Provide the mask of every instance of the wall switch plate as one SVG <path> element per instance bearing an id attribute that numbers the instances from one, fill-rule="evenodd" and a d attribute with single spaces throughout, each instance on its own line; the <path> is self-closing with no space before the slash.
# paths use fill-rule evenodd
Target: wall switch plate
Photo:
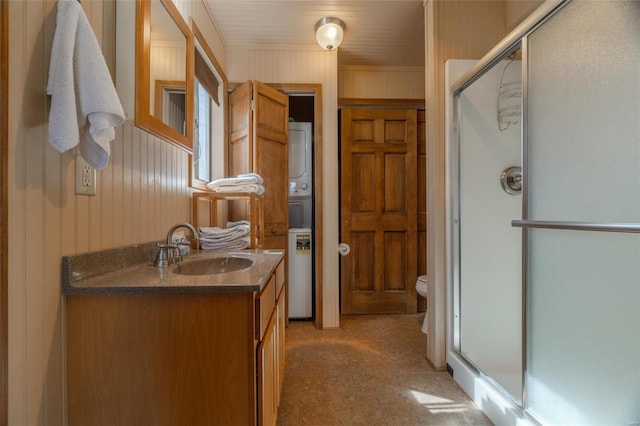
<path id="1" fill-rule="evenodd" d="M 83 157 L 78 153 L 76 153 L 75 164 L 75 193 L 78 195 L 96 195 L 96 172 L 95 168 L 85 161 Z"/>

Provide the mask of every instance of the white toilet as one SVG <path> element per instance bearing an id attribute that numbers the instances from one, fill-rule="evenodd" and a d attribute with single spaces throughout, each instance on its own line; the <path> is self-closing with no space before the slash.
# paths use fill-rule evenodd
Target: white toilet
<path id="1" fill-rule="evenodd" d="M 417 293 L 423 297 L 427 298 L 428 294 L 428 284 L 426 275 L 421 275 L 423 276 L 419 276 L 416 282 L 416 289 Z M 426 311 L 421 330 L 424 334 L 428 334 L 428 317 Z"/>

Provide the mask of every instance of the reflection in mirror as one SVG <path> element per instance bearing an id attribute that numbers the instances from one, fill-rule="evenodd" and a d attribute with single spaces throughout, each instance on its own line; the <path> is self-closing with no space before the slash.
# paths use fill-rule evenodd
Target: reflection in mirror
<path id="1" fill-rule="evenodd" d="M 150 105 L 156 106 L 151 113 L 182 134 L 185 134 L 185 122 L 186 54 L 186 38 L 174 21 L 162 2 L 155 0 L 151 2 L 150 51 Z"/>
<path id="2" fill-rule="evenodd" d="M 193 158 L 194 168 L 194 175 L 195 179 L 207 182 L 211 182 L 211 144 L 206 142 L 211 140 L 212 136 L 211 119 L 213 108 L 213 99 L 206 87 L 201 84 L 196 76 L 195 81 L 196 90 L 195 93 L 195 117 L 194 150 Z"/>
<path id="3" fill-rule="evenodd" d="M 137 36 L 136 55 L 136 124 L 154 134 L 190 150 L 192 146 L 192 137 L 191 124 L 193 111 L 192 64 L 193 37 L 187 25 L 171 0 L 138 0 L 136 32 Z"/>
<path id="4" fill-rule="evenodd" d="M 191 27 L 195 38 L 194 49 L 194 144 L 193 155 L 190 163 L 191 185 L 195 188 L 207 190 L 206 185 L 210 181 L 226 176 L 226 102 L 227 80 L 219 64 L 195 22 L 191 19 Z"/>
<path id="5" fill-rule="evenodd" d="M 154 106 L 154 115 L 162 120 L 163 122 L 182 134 L 186 134 L 186 111 L 185 107 L 186 97 L 186 83 L 183 81 L 177 81 L 155 80 L 155 88 L 153 92 L 155 97 Z"/>

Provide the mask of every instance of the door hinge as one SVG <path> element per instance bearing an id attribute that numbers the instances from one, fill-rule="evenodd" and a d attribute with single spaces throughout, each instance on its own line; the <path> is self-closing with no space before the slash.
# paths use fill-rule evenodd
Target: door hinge
<path id="1" fill-rule="evenodd" d="M 254 99 L 251 99 L 250 103 L 250 107 L 251 111 L 254 111 L 255 107 L 255 103 Z"/>

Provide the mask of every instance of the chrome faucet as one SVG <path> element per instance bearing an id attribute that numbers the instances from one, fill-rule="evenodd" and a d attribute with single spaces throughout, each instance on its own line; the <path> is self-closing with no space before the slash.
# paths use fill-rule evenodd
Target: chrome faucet
<path id="1" fill-rule="evenodd" d="M 184 227 L 190 230 L 194 240 L 199 238 L 197 230 L 189 223 L 179 223 L 172 226 L 168 231 L 166 244 L 157 244 L 160 249 L 152 266 L 161 268 L 172 264 L 181 262 L 183 260 L 179 250 L 178 245 L 172 242 L 173 234 L 178 228 Z"/>
<path id="2" fill-rule="evenodd" d="M 191 224 L 187 223 L 179 223 L 174 225 L 169 229 L 169 230 L 167 234 L 167 244 L 172 244 L 172 239 L 174 231 L 182 227 L 186 228 L 190 230 L 193 236 L 193 239 L 199 239 L 198 232 Z"/>

